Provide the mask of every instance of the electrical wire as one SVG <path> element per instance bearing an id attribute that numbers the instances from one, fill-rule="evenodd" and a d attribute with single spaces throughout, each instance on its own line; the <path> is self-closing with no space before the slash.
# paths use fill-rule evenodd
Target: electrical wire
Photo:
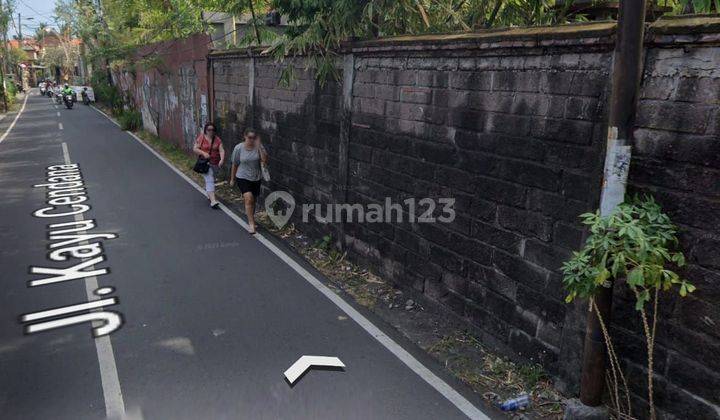
<path id="1" fill-rule="evenodd" d="M 55 12 L 54 11 L 43 13 L 40 12 L 35 9 L 28 4 L 23 0 L 19 0 L 21 4 L 22 4 L 37 15 L 39 16 L 46 17 L 44 16 L 54 15 Z"/>

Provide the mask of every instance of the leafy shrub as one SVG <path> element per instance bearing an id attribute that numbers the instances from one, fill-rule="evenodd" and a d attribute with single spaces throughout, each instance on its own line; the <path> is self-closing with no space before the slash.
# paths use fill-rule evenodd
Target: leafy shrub
<path id="1" fill-rule="evenodd" d="M 122 129 L 125 130 L 135 131 L 142 127 L 142 118 L 140 112 L 136 110 L 123 110 L 118 116 L 118 120 Z"/>
<path id="2" fill-rule="evenodd" d="M 124 103 L 122 94 L 118 88 L 110 83 L 106 75 L 103 72 L 99 71 L 93 74 L 91 78 L 91 84 L 95 94 L 95 98 L 97 102 L 100 102 L 111 108 L 112 114 L 119 116 L 123 113 Z"/>
<path id="3" fill-rule="evenodd" d="M 123 103 L 122 96 L 116 86 L 108 85 L 101 85 L 96 87 L 94 86 L 93 88 L 96 94 L 96 100 L 103 103 L 111 108 L 113 114 L 118 115 L 122 113 Z"/>
<path id="4" fill-rule="evenodd" d="M 615 213 L 607 217 L 600 217 L 599 212 L 582 214 L 583 224 L 588 225 L 591 233 L 581 251 L 575 253 L 573 258 L 564 264 L 563 268 L 565 288 L 569 293 L 565 301 L 569 302 L 576 298 L 592 298 L 600 287 L 609 287 L 612 279 L 626 279 L 625 283 L 636 297 L 636 309 L 640 311 L 651 298 L 651 292 L 658 290 L 668 290 L 678 284 L 680 295 L 684 296 L 695 288 L 671 269 L 672 266 L 683 266 L 686 261 L 682 253 L 677 251 L 677 229 L 655 201 L 649 196 L 642 199 L 636 198 L 629 203 L 622 203 Z"/>
<path id="5" fill-rule="evenodd" d="M 332 245 L 332 236 L 328 235 L 324 235 L 322 239 L 317 242 L 315 246 L 320 249 L 327 252 L 331 249 Z"/>
<path id="6" fill-rule="evenodd" d="M 632 409 L 627 379 L 622 371 L 620 360 L 614 348 L 608 327 L 594 298 L 602 288 L 612 288 L 615 281 L 621 287 L 628 289 L 635 298 L 635 308 L 641 317 L 647 350 L 647 380 L 649 419 L 656 420 L 653 391 L 654 355 L 660 292 L 676 289 L 682 297 L 695 291 L 695 287 L 677 274 L 674 269 L 685 265 L 685 257 L 678 247 L 677 228 L 651 196 L 641 198 L 636 197 L 629 202 L 620 204 L 614 213 L 605 217 L 600 216 L 599 212 L 580 215 L 583 223 L 589 227 L 590 234 L 583 248 L 562 266 L 564 287 L 568 294 L 565 301 L 569 303 L 576 298 L 589 299 L 591 309 L 597 317 L 606 346 L 609 364 L 607 380 L 611 387 L 609 394 L 614 411 L 619 418 L 632 418 Z M 620 394 L 624 391 L 624 401 Z"/>
<path id="7" fill-rule="evenodd" d="M 15 84 L 10 80 L 6 80 L 6 85 L 7 89 L 6 94 L 8 105 L 9 105 L 15 102 L 17 92 L 17 88 Z"/>
<path id="8" fill-rule="evenodd" d="M 5 98 L 8 106 L 12 105 L 16 101 L 17 88 L 15 84 L 12 79 L 6 77 L 4 80 L 6 89 L 3 89 L 3 85 L 0 82 L 0 95 L 5 94 Z M 2 101 L 0 101 L 0 104 L 2 104 Z"/>

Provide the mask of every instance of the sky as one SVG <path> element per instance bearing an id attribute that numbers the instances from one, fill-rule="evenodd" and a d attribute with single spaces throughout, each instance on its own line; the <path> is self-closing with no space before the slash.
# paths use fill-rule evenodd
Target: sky
<path id="1" fill-rule="evenodd" d="M 45 22 L 54 27 L 53 16 L 53 12 L 55 5 L 55 0 L 15 0 L 16 8 L 13 21 L 10 25 L 8 33 L 9 37 L 13 37 L 17 34 L 18 20 L 18 13 L 21 13 L 22 31 L 24 36 L 34 34 L 37 27 L 40 22 Z"/>

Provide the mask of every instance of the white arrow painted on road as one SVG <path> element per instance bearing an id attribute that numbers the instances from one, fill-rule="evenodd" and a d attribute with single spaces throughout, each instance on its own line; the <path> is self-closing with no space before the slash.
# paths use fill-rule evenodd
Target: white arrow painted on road
<path id="1" fill-rule="evenodd" d="M 297 360 L 291 367 L 283 373 L 291 385 L 306 371 L 312 366 L 335 367 L 345 368 L 345 366 L 341 360 L 337 357 L 317 356 L 310 356 L 304 355 Z"/>

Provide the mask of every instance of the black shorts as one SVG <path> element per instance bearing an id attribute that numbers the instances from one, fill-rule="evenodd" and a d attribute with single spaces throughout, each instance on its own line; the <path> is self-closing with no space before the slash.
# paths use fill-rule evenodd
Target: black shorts
<path id="1" fill-rule="evenodd" d="M 246 179 L 238 178 L 236 180 L 236 184 L 241 193 L 243 194 L 247 192 L 251 192 L 256 199 L 260 193 L 261 180 L 251 181 Z"/>

